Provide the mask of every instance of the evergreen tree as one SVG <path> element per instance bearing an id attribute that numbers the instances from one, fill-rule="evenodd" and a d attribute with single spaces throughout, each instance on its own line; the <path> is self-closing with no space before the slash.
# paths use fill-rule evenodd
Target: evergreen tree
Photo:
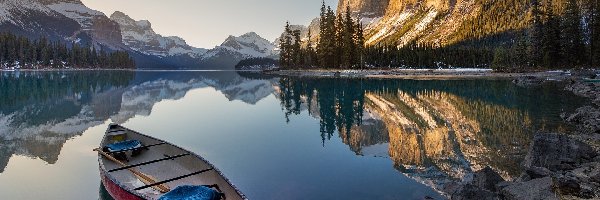
<path id="1" fill-rule="evenodd" d="M 531 4 L 532 10 L 531 15 L 532 13 L 532 27 L 529 34 L 529 42 L 530 44 L 528 50 L 528 55 L 531 60 L 531 65 L 535 67 L 540 67 L 542 59 L 542 39 L 543 29 L 542 14 L 540 10 L 540 5 L 538 0 L 532 0 Z"/>
<path id="2" fill-rule="evenodd" d="M 292 64 L 292 50 L 293 52 L 292 45 L 292 30 L 291 30 L 289 22 L 286 22 L 286 23 L 283 36 L 280 39 L 280 62 L 283 67 L 290 67 Z"/>
<path id="3" fill-rule="evenodd" d="M 360 23 L 356 23 L 356 29 L 354 37 L 355 44 L 354 44 L 356 47 L 356 55 L 357 55 L 355 63 L 357 63 L 360 68 L 362 68 L 364 65 L 364 59 L 363 61 L 364 53 L 364 47 L 365 41 L 363 33 L 364 32 L 361 24 Z"/>
<path id="4" fill-rule="evenodd" d="M 600 5 L 598 1 L 599 0 L 590 0 L 589 4 L 590 6 L 590 14 L 591 12 L 589 27 L 590 25 L 590 62 L 591 66 L 596 67 L 600 65 Z"/>
<path id="5" fill-rule="evenodd" d="M 576 0 L 566 0 L 564 7 L 563 20 L 561 26 L 561 55 L 563 59 L 566 63 L 562 63 L 568 66 L 580 66 L 583 60 L 585 52 L 584 45 L 582 39 L 582 33 L 580 23 L 581 17 L 579 9 Z"/>
<path id="6" fill-rule="evenodd" d="M 127 52 L 117 51 L 103 59 L 108 60 L 112 59 L 113 62 L 100 64 L 100 58 L 94 47 L 85 46 L 77 43 L 72 43 L 69 50 L 66 44 L 56 41 L 50 41 L 43 37 L 36 40 L 32 40 L 26 37 L 14 35 L 10 33 L 0 33 L 0 68 L 6 68 L 11 67 L 28 69 L 73 67 L 76 68 L 134 68 L 135 64 Z"/>
<path id="7" fill-rule="evenodd" d="M 300 30 L 296 30 L 292 31 L 293 40 L 294 40 L 292 47 L 292 56 L 291 54 L 292 60 L 292 65 L 296 67 L 301 66 L 304 64 L 302 62 L 303 58 L 303 54 L 301 50 L 301 36 Z"/>
<path id="8" fill-rule="evenodd" d="M 561 58 L 561 54 L 560 52 L 561 48 L 560 39 L 561 35 L 560 26 L 560 20 L 556 15 L 554 10 L 552 1 L 547 1 L 544 6 L 544 10 L 546 19 L 545 25 L 543 27 L 542 43 L 541 41 L 542 48 L 541 51 L 543 55 L 542 64 L 546 67 L 554 67 L 560 62 Z"/>
<path id="9" fill-rule="evenodd" d="M 311 42 L 312 34 L 310 28 L 308 31 L 308 38 L 306 46 L 305 55 L 305 66 L 311 67 L 315 65 L 316 63 L 314 62 L 316 57 L 316 53 L 313 47 L 312 40 Z"/>

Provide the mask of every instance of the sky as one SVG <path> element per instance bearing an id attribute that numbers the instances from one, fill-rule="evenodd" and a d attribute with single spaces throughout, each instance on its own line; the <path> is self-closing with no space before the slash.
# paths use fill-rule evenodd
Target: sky
<path id="1" fill-rule="evenodd" d="M 195 47 L 210 48 L 220 44 L 230 35 L 238 36 L 251 31 L 255 32 L 264 38 L 272 41 L 281 34 L 286 21 L 290 21 L 291 24 L 299 24 L 308 25 L 311 20 L 319 16 L 321 0 L 168 0 L 81 0 L 85 5 L 93 9 L 103 12 L 109 17 L 115 10 L 123 12 L 136 20 L 146 19 L 150 21 L 155 32 L 164 36 L 178 36 L 186 40 L 188 44 Z M 326 4 L 336 9 L 338 0 L 325 0 Z"/>

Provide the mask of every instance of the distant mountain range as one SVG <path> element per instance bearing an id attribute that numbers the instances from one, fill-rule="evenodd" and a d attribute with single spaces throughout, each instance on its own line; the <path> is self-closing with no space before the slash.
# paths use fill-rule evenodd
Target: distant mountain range
<path id="1" fill-rule="evenodd" d="M 2 0 L 0 4 L 0 32 L 10 32 L 36 39 L 40 37 L 46 37 L 52 40 L 90 45 L 112 51 L 119 50 L 129 51 L 136 60 L 139 68 L 184 69 L 233 69 L 235 64 L 244 58 L 259 57 L 277 57 L 277 52 L 274 44 L 253 32 L 248 33 L 238 37 L 230 36 L 220 45 L 212 49 L 203 49 L 190 46 L 182 39 L 176 36 L 166 37 L 154 32 L 149 21 L 143 20 L 137 21 L 131 18 L 124 13 L 118 12 L 113 13 L 110 18 L 103 13 L 87 7 L 79 0 Z"/>

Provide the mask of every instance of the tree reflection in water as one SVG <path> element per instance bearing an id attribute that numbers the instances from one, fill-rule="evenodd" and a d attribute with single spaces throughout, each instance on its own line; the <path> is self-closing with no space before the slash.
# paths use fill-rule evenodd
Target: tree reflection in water
<path id="1" fill-rule="evenodd" d="M 528 146 L 535 131 L 565 131 L 570 128 L 565 126 L 559 116 L 561 112 L 573 110 L 581 103 L 581 99 L 564 93 L 555 85 L 550 84 L 535 88 L 519 88 L 507 80 L 388 80 L 325 78 L 300 78 L 284 77 L 280 79 L 276 90 L 287 120 L 292 113 L 296 115 L 306 109 L 310 115 L 319 119 L 323 145 L 337 132 L 339 137 L 358 155 L 365 155 L 365 149 L 384 144 L 388 145 L 387 153 L 397 170 L 440 189 L 447 183 L 464 179 L 474 171 L 490 166 L 501 173 L 506 179 L 511 179 L 521 172 L 521 163 L 524 158 Z"/>

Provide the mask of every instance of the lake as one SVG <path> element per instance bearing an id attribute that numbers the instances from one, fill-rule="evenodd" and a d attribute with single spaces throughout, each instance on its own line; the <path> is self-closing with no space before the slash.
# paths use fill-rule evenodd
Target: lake
<path id="1" fill-rule="evenodd" d="M 475 171 L 489 165 L 507 179 L 516 178 L 521 172 L 521 165 L 534 132 L 565 132 L 571 129 L 559 116 L 562 112 L 571 112 L 585 103 L 584 99 L 564 91 L 559 83 L 550 83 L 534 88 L 521 88 L 506 80 L 481 79 L 473 80 L 401 80 L 393 79 L 278 77 L 249 73 L 181 71 L 177 72 L 157 71 L 76 71 L 70 72 L 0 72 L 0 199 L 110 199 L 101 185 L 96 153 L 91 150 L 97 147 L 108 125 L 118 123 L 135 130 L 173 143 L 203 156 L 218 168 L 250 199 L 443 199 L 447 197 L 440 193 L 443 188 L 468 177 Z"/>

